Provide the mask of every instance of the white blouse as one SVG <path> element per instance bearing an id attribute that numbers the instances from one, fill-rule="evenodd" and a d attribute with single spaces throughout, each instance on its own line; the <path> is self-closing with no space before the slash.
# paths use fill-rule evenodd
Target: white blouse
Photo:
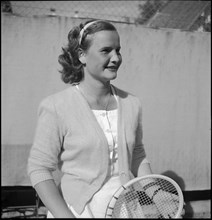
<path id="1" fill-rule="evenodd" d="M 109 158 L 108 177 L 118 175 L 118 151 L 117 146 L 118 148 L 117 141 L 117 124 L 118 110 L 116 109 L 114 110 L 109 111 L 101 110 L 92 110 L 107 139 L 108 143 Z"/>

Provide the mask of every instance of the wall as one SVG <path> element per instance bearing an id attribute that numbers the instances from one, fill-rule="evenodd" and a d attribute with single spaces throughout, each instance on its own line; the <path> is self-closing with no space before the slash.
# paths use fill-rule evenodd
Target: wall
<path id="1" fill-rule="evenodd" d="M 199 33 L 183 32 L 175 30 L 165 30 L 149 29 L 138 26 L 115 23 L 121 37 L 123 63 L 118 74 L 118 78 L 111 83 L 135 94 L 141 99 L 143 108 L 143 119 L 144 141 L 149 160 L 151 161 L 154 172 L 167 174 L 175 179 L 184 190 L 198 190 L 210 188 L 210 95 L 210 33 Z M 58 72 L 59 66 L 57 59 L 61 51 L 61 47 L 65 45 L 67 35 L 72 26 L 79 24 L 82 20 L 62 17 L 20 17 L 3 14 L 2 19 L 2 151 L 2 185 L 30 185 L 26 172 L 27 157 L 33 140 L 37 118 L 37 108 L 40 101 L 48 95 L 61 90 L 67 86 L 61 80 Z"/>

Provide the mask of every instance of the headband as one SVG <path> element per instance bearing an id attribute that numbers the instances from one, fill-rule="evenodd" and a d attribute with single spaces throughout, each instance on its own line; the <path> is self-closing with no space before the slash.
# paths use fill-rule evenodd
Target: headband
<path id="1" fill-rule="evenodd" d="M 94 21 L 87 23 L 81 30 L 79 36 L 80 36 L 79 41 L 79 46 L 81 44 L 82 38 L 85 30 L 91 25 L 97 22 L 98 21 Z"/>

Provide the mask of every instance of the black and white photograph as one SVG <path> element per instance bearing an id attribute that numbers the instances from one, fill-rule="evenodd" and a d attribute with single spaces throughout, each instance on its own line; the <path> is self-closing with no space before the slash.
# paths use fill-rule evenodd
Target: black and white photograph
<path id="1" fill-rule="evenodd" d="M 197 0 L 142 0 L 110 1 L 1 1 L 1 129 L 1 218 L 88 218 L 191 219 L 211 219 L 211 213 L 211 1 Z"/>

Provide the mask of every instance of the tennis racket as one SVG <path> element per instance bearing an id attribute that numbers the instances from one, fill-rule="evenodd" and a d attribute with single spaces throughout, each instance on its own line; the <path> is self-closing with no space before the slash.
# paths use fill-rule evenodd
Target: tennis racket
<path id="1" fill-rule="evenodd" d="M 141 177 L 138 177 L 133 179 L 127 183 L 121 186 L 114 194 L 107 207 L 106 211 L 105 218 L 181 218 L 181 214 L 183 210 L 184 203 L 183 194 L 181 189 L 177 183 L 172 179 L 166 176 L 158 174 L 152 174 Z"/>

